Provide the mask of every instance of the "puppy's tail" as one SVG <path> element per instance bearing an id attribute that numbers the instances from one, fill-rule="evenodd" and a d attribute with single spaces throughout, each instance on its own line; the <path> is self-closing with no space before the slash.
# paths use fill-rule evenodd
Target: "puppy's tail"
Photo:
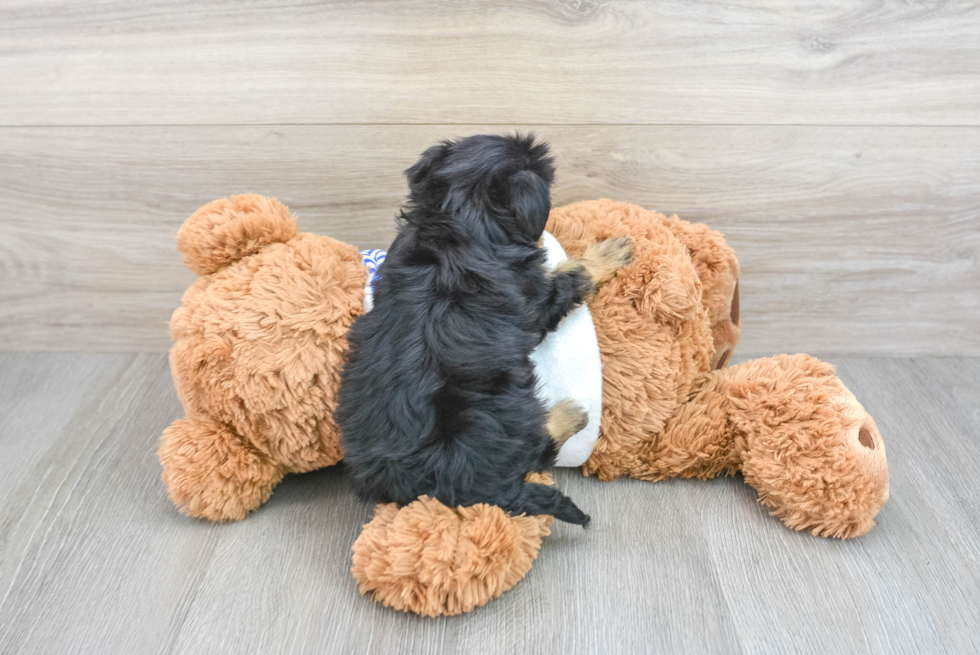
<path id="1" fill-rule="evenodd" d="M 513 514 L 542 515 L 551 515 L 562 521 L 585 527 L 590 523 L 590 517 L 577 507 L 572 500 L 563 494 L 556 487 L 535 483 L 526 483 L 521 486 L 518 494 L 509 502 L 500 506 Z"/>

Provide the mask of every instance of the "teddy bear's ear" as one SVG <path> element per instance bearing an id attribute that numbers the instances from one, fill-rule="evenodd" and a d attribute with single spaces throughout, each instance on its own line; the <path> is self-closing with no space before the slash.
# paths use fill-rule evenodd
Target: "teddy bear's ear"
<path id="1" fill-rule="evenodd" d="M 199 275 L 209 275 L 243 258 L 254 254 L 265 246 L 273 243 L 290 241 L 298 232 L 298 226 L 285 205 L 274 199 L 254 194 L 244 194 L 214 201 L 200 208 L 184 222 L 177 235 L 177 249 L 182 253 L 185 265 Z"/>

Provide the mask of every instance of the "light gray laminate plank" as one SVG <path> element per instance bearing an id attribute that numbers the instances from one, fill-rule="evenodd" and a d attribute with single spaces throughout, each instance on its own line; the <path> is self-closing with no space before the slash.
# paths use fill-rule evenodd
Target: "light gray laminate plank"
<path id="1" fill-rule="evenodd" d="M 746 653 L 821 652 L 975 652 L 980 646 L 980 635 L 971 627 L 980 608 L 980 522 L 977 517 L 980 493 L 969 480 L 969 463 L 980 457 L 980 448 L 974 438 L 980 428 L 980 359 L 918 360 L 861 359 L 839 361 L 840 376 L 876 420 L 888 450 L 891 498 L 877 519 L 877 526 L 862 538 L 841 542 L 788 531 L 755 502 L 756 494 L 749 486 L 739 484 L 730 499 L 718 493 L 719 480 L 707 485 L 690 484 L 687 489 L 693 510 L 705 513 L 705 531 L 739 639 Z"/>
<path id="2" fill-rule="evenodd" d="M 211 525 L 179 516 L 166 499 L 154 451 L 159 431 L 180 413 L 163 356 L 23 354 L 0 355 L 0 442 L 12 456 L 0 461 L 5 502 L 0 509 L 0 652 L 36 653 L 141 652 L 149 653 L 268 652 L 640 652 L 970 652 L 979 646 L 971 621 L 978 611 L 978 494 L 970 475 L 980 447 L 972 438 L 980 426 L 980 360 L 841 360 L 841 376 L 876 419 L 888 445 L 892 498 L 868 536 L 843 543 L 787 530 L 758 504 L 754 492 L 738 478 L 648 484 L 630 480 L 601 483 L 570 470 L 557 472 L 558 483 L 595 517 L 590 531 L 559 524 L 527 578 L 495 602 L 467 616 L 430 620 L 394 612 L 359 596 L 349 573 L 349 547 L 372 509 L 352 496 L 341 466 L 284 480 L 266 507 L 237 525 Z"/>
<path id="3" fill-rule="evenodd" d="M 127 355 L 81 355 L 73 353 L 61 353 L 36 357 L 0 352 L 0 437 L 4 455 L 0 460 L 0 497 L 6 498 L 5 509 L 10 510 L 12 497 L 24 467 L 35 464 L 44 457 L 49 446 L 48 434 L 69 428 L 74 415 L 90 402 L 93 387 L 104 383 L 104 376 L 111 376 L 132 357 Z M 56 402 L 58 411 L 50 411 Z M 60 453 L 49 453 L 49 457 L 56 456 Z"/>
<path id="4" fill-rule="evenodd" d="M 743 355 L 765 355 L 783 351 L 819 354 L 980 354 L 980 128 L 952 128 L 527 126 L 552 143 L 558 165 L 554 204 L 599 197 L 622 199 L 721 228 L 742 262 Z M 279 197 L 299 216 L 301 228 L 367 247 L 386 247 L 394 233 L 394 216 L 406 193 L 402 173 L 424 148 L 442 138 L 485 131 L 487 126 L 343 126 L 0 129 L 0 191 L 6 202 L 0 229 L 0 348 L 29 350 L 164 351 L 169 347 L 166 323 L 193 277 L 175 251 L 175 230 L 195 208 L 216 197 L 249 191 Z"/>
<path id="5" fill-rule="evenodd" d="M 677 497 L 663 499 L 649 517 L 674 533 L 657 567 L 643 569 L 655 546 L 635 531 L 653 524 L 620 523 L 616 513 L 640 508 L 570 470 L 559 475 L 563 485 L 598 516 L 592 532 L 559 525 L 528 579 L 485 610 L 466 617 L 433 620 L 397 613 L 359 596 L 349 572 L 351 544 L 372 508 L 354 498 L 339 467 L 285 480 L 265 507 L 243 523 L 212 525 L 178 516 L 165 497 L 154 452 L 158 433 L 178 413 L 163 355 L 87 355 L 80 366 L 69 355 L 21 354 L 6 356 L 4 363 L 18 370 L 33 366 L 45 380 L 57 379 L 67 360 L 77 379 L 91 377 L 86 399 L 62 426 L 36 435 L 46 457 L 11 463 L 7 472 L 16 483 L 11 499 L 2 509 L 3 524 L 13 526 L 2 550 L 4 599 L 0 607 L 0 651 L 21 653 L 142 652 L 346 652 L 500 652 L 504 650 L 547 652 L 557 647 L 573 652 L 606 646 L 636 648 L 647 644 L 717 650 L 732 647 L 733 630 L 697 531 L 696 518 L 684 512 Z M 59 416 L 59 395 L 35 393 L 33 407 L 12 406 L 21 421 L 5 426 L 3 442 L 17 442 L 30 415 Z M 678 605 L 666 603 L 648 587 L 663 575 L 677 584 Z M 625 480 L 616 485 L 657 495 L 658 488 Z M 682 627 L 695 622 L 706 629 L 694 634 Z M 636 547 L 621 548 L 623 538 L 636 539 Z"/>
<path id="6" fill-rule="evenodd" d="M 7 3 L 0 10 L 0 88 L 19 91 L 0 94 L 0 125 L 340 123 L 561 123 L 913 124 L 980 125 L 980 16 L 976 2 L 870 4 L 854 0 L 825 4 L 771 0 L 762 3 L 504 1 L 482 2 L 452 0 L 301 3 L 166 0 L 102 3 L 51 0 Z"/>
<path id="7" fill-rule="evenodd" d="M 220 533 L 214 526 L 183 520 L 169 507 L 159 475 L 154 449 L 160 430 L 179 410 L 163 355 L 36 355 L 4 355 L 2 387 L 20 386 L 8 372 L 32 368 L 46 383 L 27 402 L 11 407 L 3 400 L 3 413 L 8 415 L 0 439 L 5 445 L 31 444 L 33 454 L 3 461 L 7 489 L 0 515 L 5 530 L 0 555 L 0 653 L 161 652 L 185 618 L 186 608 L 197 589 L 195 581 L 210 558 Z M 83 400 L 72 402 L 75 393 Z"/>

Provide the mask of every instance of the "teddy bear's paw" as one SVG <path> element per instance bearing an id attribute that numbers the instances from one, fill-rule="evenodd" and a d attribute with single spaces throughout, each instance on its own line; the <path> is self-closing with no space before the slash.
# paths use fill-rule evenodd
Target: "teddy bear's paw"
<path id="1" fill-rule="evenodd" d="M 177 420 L 164 431 L 159 454 L 163 469 L 163 480 L 167 486 L 170 498 L 180 511 L 191 516 L 217 521 L 239 521 L 267 500 L 283 475 L 282 469 L 226 426 L 207 419 L 197 420 Z"/>
<path id="2" fill-rule="evenodd" d="M 627 237 L 616 237 L 597 242 L 587 247 L 583 255 L 579 260 L 588 272 L 595 284 L 601 284 L 610 280 L 623 268 L 632 262 L 633 254 L 633 241 Z"/>
<path id="3" fill-rule="evenodd" d="M 353 546 L 353 573 L 362 594 L 368 594 L 386 606 L 427 616 L 454 615 L 474 610 L 511 588 L 526 575 L 539 551 L 543 538 L 550 533 L 551 516 L 511 516 L 498 507 L 484 504 L 450 509 L 435 499 L 424 496 L 400 509 L 396 504 L 379 505 L 372 521 L 367 524 Z M 538 481 L 548 482 L 545 475 Z"/>

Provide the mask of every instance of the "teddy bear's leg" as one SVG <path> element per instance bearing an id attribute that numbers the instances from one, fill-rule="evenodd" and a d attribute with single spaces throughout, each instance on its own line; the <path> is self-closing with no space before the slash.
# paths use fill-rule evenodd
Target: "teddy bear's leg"
<path id="1" fill-rule="evenodd" d="M 392 608 L 427 616 L 454 615 L 471 611 L 497 597 L 512 587 L 526 575 L 539 551 L 543 538 L 550 534 L 551 516 L 512 516 L 498 507 L 484 504 L 451 509 L 437 500 L 425 496 L 401 508 L 394 504 L 379 505 L 372 520 L 367 524 L 353 546 L 353 573 L 362 594 L 371 594 L 374 599 Z M 551 484 L 550 476 L 531 473 L 528 481 Z"/>
<path id="2" fill-rule="evenodd" d="M 163 479 L 168 488 L 170 498 L 180 511 L 191 516 L 220 521 L 240 520 L 267 500 L 285 472 L 275 463 L 228 427 L 206 418 L 176 420 L 163 433 L 159 455 L 163 468 Z"/>
<path id="3" fill-rule="evenodd" d="M 697 382 L 698 392 L 669 419 L 661 436 L 645 443 L 645 452 L 637 454 L 631 475 L 653 481 L 671 477 L 693 477 L 705 479 L 742 470 L 746 481 L 758 491 L 760 500 L 790 527 L 817 535 L 845 538 L 865 534 L 888 498 L 888 475 L 884 444 L 873 420 L 836 375 L 832 366 L 806 355 L 780 356 L 755 360 L 708 374 Z"/>

